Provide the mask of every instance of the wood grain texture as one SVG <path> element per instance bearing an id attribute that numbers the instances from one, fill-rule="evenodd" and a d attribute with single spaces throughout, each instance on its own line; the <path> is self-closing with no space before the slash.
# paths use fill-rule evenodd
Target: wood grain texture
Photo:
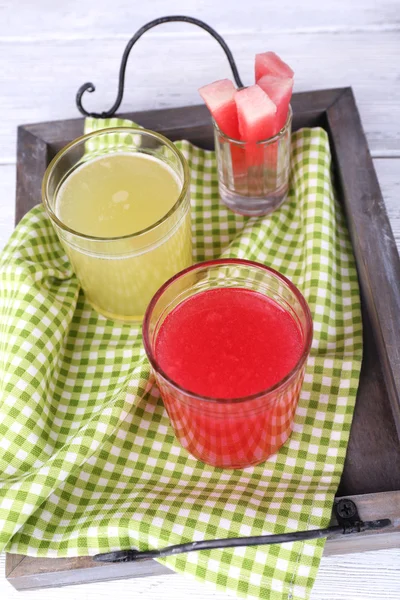
<path id="1" fill-rule="evenodd" d="M 84 118 L 18 126 L 18 149 L 16 201 L 16 224 L 24 214 L 36 204 L 41 195 L 41 182 L 48 163 L 57 152 L 72 140 L 82 135 L 84 126 Z M 197 146 L 208 149 L 213 148 L 214 140 L 210 114 L 204 105 L 164 109 L 153 111 L 122 113 L 121 117 L 129 119 L 145 127 L 162 133 L 172 140 L 188 139 Z M 323 124 L 326 107 L 331 105 L 343 92 L 339 89 L 295 94 L 291 100 L 294 113 L 293 126 L 295 130 L 305 126 L 317 126 Z"/>
<path id="2" fill-rule="evenodd" d="M 397 359 L 391 344 L 387 342 L 388 332 L 379 327 L 378 314 L 381 322 L 397 307 L 398 285 L 385 276 L 400 267 L 400 263 L 351 88 L 297 94 L 293 96 L 294 130 L 301 126 L 320 125 L 327 128 L 331 142 L 338 188 L 338 196 L 345 208 L 361 279 L 365 337 L 364 360 L 351 434 L 351 438 L 339 492 L 345 496 L 356 495 L 361 517 L 369 521 L 369 514 L 363 515 L 364 493 L 389 492 L 368 497 L 366 513 L 372 507 L 378 514 L 371 518 L 391 518 L 395 523 L 392 530 L 357 536 L 354 540 L 340 536 L 327 542 L 326 548 L 333 553 L 343 553 L 365 549 L 379 548 L 397 546 L 400 542 L 400 474 L 400 458 L 399 437 L 395 425 L 399 407 L 399 389 L 392 366 Z M 39 588 L 121 578 L 160 574 L 160 566 L 156 562 L 140 564 L 99 565 L 87 557 L 57 560 L 25 557 L 13 568 L 16 557 L 12 556 L 9 561 L 8 578 L 17 589 Z M 40 192 L 41 179 L 47 163 L 57 150 L 82 133 L 83 119 L 20 126 L 18 133 L 17 221 L 31 208 Z M 208 149 L 213 145 L 213 135 L 209 115 L 203 106 L 125 114 L 124 116 L 145 126 L 162 132 L 172 139 L 185 138 Z M 375 305 L 381 296 L 386 299 L 386 310 L 377 311 Z M 375 247 L 372 256 L 363 248 L 366 243 Z M 376 270 L 380 273 L 379 286 L 374 281 Z M 395 251 L 386 257 L 387 247 Z M 372 216 L 372 220 L 365 221 L 365 215 Z M 381 248 L 382 236 L 387 243 Z"/>
<path id="3" fill-rule="evenodd" d="M 338 0 L 334 2 L 317 3 L 313 0 L 303 0 L 301 5 L 290 0 L 281 0 L 278 11 L 275 4 L 269 3 L 260 4 L 259 0 L 247 0 L 245 11 L 243 3 L 237 0 L 231 0 L 228 7 L 226 3 L 213 0 L 169 0 L 167 5 L 164 0 L 152 0 L 150 5 L 129 0 L 97 0 L 95 4 L 90 0 L 71 0 L 64 6 L 57 8 L 52 0 L 40 0 L 40 12 L 36 4 L 26 0 L 18 0 L 19 11 L 7 10 L 9 4 L 8 0 L 0 2 L 0 20 L 8 26 L 2 30 L 0 37 L 7 40 L 41 39 L 45 38 L 110 37 L 110 35 L 132 35 L 136 29 L 147 21 L 166 14 L 184 14 L 203 19 L 209 18 L 210 25 L 223 31 L 237 30 L 268 33 L 279 31 L 283 32 L 300 31 L 307 33 L 317 30 L 331 31 L 347 29 L 365 29 L 374 31 L 399 25 L 398 1 L 394 0 L 354 0 L 350 3 L 346 0 Z M 177 24 L 169 24 L 163 31 L 166 35 L 177 32 L 184 32 L 188 35 L 193 35 L 193 29 Z M 262 14 L 262 19 L 254 19 Z"/>
<path id="4" fill-rule="evenodd" d="M 399 439 L 394 420 L 388 417 L 392 412 L 390 400 L 382 369 L 382 365 L 374 339 L 370 316 L 363 302 L 363 312 L 364 356 L 358 393 L 344 467 L 337 495 L 343 496 L 352 493 L 365 494 L 400 489 L 400 454 Z"/>
<path id="5" fill-rule="evenodd" d="M 380 359 L 395 423 L 400 438 L 400 351 L 399 347 L 400 333 L 400 260 L 379 186 L 356 107 L 353 92 L 349 89 L 328 109 L 328 123 L 331 128 L 332 148 L 338 167 L 338 176 L 359 276 L 363 303 L 370 319 Z"/>
<path id="6" fill-rule="evenodd" d="M 398 248 L 400 248 L 400 160 L 393 159 L 387 158 L 389 159 L 375 159 L 373 161 L 378 178 L 389 217 Z"/>
<path id="7" fill-rule="evenodd" d="M 185 135 L 190 137 L 191 142 L 201 147 L 211 149 L 214 143 L 213 132 L 210 113 L 203 103 L 191 106 L 186 106 L 152 110 L 123 112 L 118 111 L 118 116 L 132 120 L 147 128 L 151 127 L 167 136 L 173 140 L 182 139 Z M 293 128 L 298 129 L 305 126 L 315 126 L 320 125 L 327 107 L 334 103 L 341 94 L 343 89 L 324 89 L 317 92 L 309 92 L 295 93 L 292 98 L 291 103 L 294 112 L 293 121 Z M 83 134 L 84 118 L 80 117 L 76 119 L 65 119 L 40 123 L 36 123 L 20 126 L 20 128 L 39 138 L 50 146 L 53 152 L 60 150 L 72 138 Z"/>
<path id="8" fill-rule="evenodd" d="M 153 560 L 136 563 L 102 564 L 96 563 L 89 557 L 80 557 L 60 559 L 41 559 L 24 556 L 7 554 L 5 566 L 7 580 L 18 590 L 43 589 L 53 587 L 58 587 L 132 578 L 139 578 L 164 575 L 166 574 L 173 575 L 173 571 Z"/>
<path id="9" fill-rule="evenodd" d="M 7 578 L 17 590 L 40 589 L 50 587 L 55 587 L 93 582 L 162 575 L 173 573 L 167 568 L 153 560 L 136 563 L 101 564 L 95 562 L 89 557 L 59 559 L 45 558 L 34 558 L 11 554 L 6 556 L 6 570 Z M 341 534 L 331 534 L 327 539 L 324 550 L 324 556 L 341 555 L 364 551 L 366 547 L 375 550 L 397 548 L 400 544 L 400 491 L 380 494 L 373 494 L 350 497 L 356 502 L 361 519 L 368 521 L 383 518 L 388 518 L 392 521 L 392 525 L 386 529 L 345 536 Z M 331 524 L 337 524 L 334 516 Z"/>
<path id="10" fill-rule="evenodd" d="M 400 578 L 400 549 L 364 553 L 322 558 L 317 579 L 310 600 L 395 600 L 399 600 Z M 212 590 L 205 585 L 180 575 L 163 575 L 154 577 L 87 584 L 80 586 L 32 591 L 18 592 L 4 579 L 0 576 L 0 599 L 5 600 L 107 600 L 114 598 L 121 600 L 202 600 L 226 600 L 233 597 Z M 0 574 L 4 571 L 5 554 L 0 556 Z"/>
<path id="11" fill-rule="evenodd" d="M 400 489 L 400 447 L 395 423 L 399 424 L 399 386 L 393 378 L 393 364 L 397 362 L 396 350 L 389 352 L 385 348 L 387 332 L 381 333 L 374 304 L 375 296 L 386 297 L 386 314 L 399 298 L 398 287 L 385 277 L 386 271 L 400 270 L 400 264 L 379 188 L 375 175 L 351 90 L 347 88 L 295 94 L 292 100 L 294 129 L 304 126 L 320 125 L 329 129 L 337 170 L 342 187 L 340 197 L 345 205 L 360 265 L 359 271 L 366 284 L 363 288 L 363 297 L 365 328 L 365 356 L 348 452 L 339 491 L 342 495 L 370 493 Z M 40 184 L 47 162 L 57 151 L 83 132 L 83 118 L 22 126 L 19 129 L 17 200 L 16 216 L 17 220 L 33 206 L 40 194 Z M 162 132 L 171 139 L 185 138 L 202 147 L 209 148 L 213 147 L 213 135 L 210 116 L 206 108 L 199 106 L 132 113 L 121 115 L 148 128 Z M 381 259 L 380 252 L 362 253 L 358 246 L 373 243 L 379 251 L 382 237 L 390 241 L 394 249 L 390 255 Z M 371 334 L 371 323 L 380 342 L 378 346 Z M 376 268 L 379 272 L 379 286 L 373 284 Z M 369 172 L 369 180 L 365 181 L 364 172 Z M 365 222 L 365 214 L 373 216 Z M 393 406 L 395 420 L 391 419 Z"/>
<path id="12" fill-rule="evenodd" d="M 77 117 L 73 99 L 77 86 L 91 78 L 98 86 L 98 93 L 91 98 L 93 109 L 102 109 L 114 100 L 117 67 L 126 41 L 141 24 L 157 16 L 181 12 L 204 19 L 223 33 L 246 31 L 253 36 L 258 51 L 270 48 L 288 52 L 286 59 L 296 56 L 297 90 L 353 84 L 370 146 L 375 157 L 374 162 L 397 243 L 400 248 L 400 160 L 391 157 L 399 156 L 396 112 L 391 109 L 399 104 L 398 66 L 400 1 L 396 0 L 325 0 L 305 0 L 298 4 L 290 0 L 281 0 L 278 4 L 248 0 L 245 9 L 239 0 L 168 0 L 154 0 L 150 3 L 141 3 L 130 0 L 71 0 L 67 3 L 55 3 L 51 0 L 19 0 L 18 8 L 8 0 L 0 0 L 0 109 L 5 116 L 0 124 L 0 249 L 13 229 L 14 210 L 16 126 L 22 123 Z M 198 102 L 197 89 L 199 82 L 229 75 L 226 64 L 212 43 L 201 42 L 201 52 L 194 61 L 165 50 L 172 46 L 177 35 L 188 38 L 195 35 L 189 27 L 169 25 L 164 34 L 154 34 L 142 55 L 132 56 L 125 110 L 155 108 Z M 311 600 L 400 600 L 400 549 L 335 557 L 323 557 Z M 54 600 L 103 600 L 111 598 L 145 600 L 224 600 L 227 596 L 180 576 L 165 576 L 79 586 L 60 589 L 18 593 L 3 577 L 5 555 L 0 555 L 0 599 Z M 238 57 L 235 43 L 233 48 L 244 78 L 251 75 L 250 56 L 245 63 L 246 46 Z M 89 46 L 88 39 L 96 39 L 96 44 L 86 57 L 78 50 Z M 318 60 L 322 44 L 328 57 Z M 195 38 L 196 50 L 204 36 L 200 33 Z M 315 36 L 318 32 L 323 42 L 315 45 Z M 74 53 L 73 46 L 80 40 L 85 40 Z M 101 45 L 105 49 L 99 54 L 97 50 Z M 383 45 L 387 32 L 390 39 Z"/>
<path id="13" fill-rule="evenodd" d="M 50 155 L 49 148 L 45 141 L 37 137 L 22 127 L 18 128 L 18 150 L 17 173 L 17 198 L 15 216 L 15 223 L 17 224 L 25 213 L 36 204 L 40 202 L 41 194 L 41 184 L 46 167 L 51 159 Z"/>
<path id="14" fill-rule="evenodd" d="M 238 32 L 225 34 L 236 59 L 244 83 L 252 82 L 254 54 L 264 49 L 273 48 L 291 64 L 296 72 L 295 91 L 301 91 L 352 85 L 365 127 L 368 141 L 373 155 L 400 154 L 400 87 L 397 83 L 399 35 L 397 31 L 374 32 L 374 51 L 371 53 L 371 33 L 364 32 L 311 33 L 307 35 L 296 33 L 284 35 L 256 31 L 252 34 Z M 0 113 L 9 116 L 0 121 L 0 163 L 13 162 L 15 155 L 15 131 L 18 124 L 76 117 L 75 94 L 79 86 L 86 81 L 92 81 L 97 87 L 96 92 L 85 97 L 84 104 L 90 111 L 103 111 L 113 104 L 116 94 L 117 75 L 121 57 L 127 39 L 95 39 L 40 40 L 23 43 L 9 43 L 0 40 L 0 58 L 1 88 L 8 91 L 0 95 Z M 133 50 L 127 69 L 126 92 L 120 112 L 197 104 L 199 100 L 197 89 L 206 82 L 230 76 L 229 67 L 225 57 L 215 41 L 204 33 L 201 37 L 176 35 L 166 38 L 143 37 Z"/>
<path id="15" fill-rule="evenodd" d="M 384 530 L 362 534 L 356 534 L 348 536 L 334 536 L 328 539 L 325 545 L 324 552 L 324 556 L 335 556 L 356 553 L 365 551 L 366 546 L 371 544 L 371 550 L 379 550 L 400 547 L 400 491 L 395 491 L 376 494 L 369 494 L 353 496 L 349 496 L 357 505 L 361 520 L 375 520 L 383 518 L 388 518 L 393 522 L 391 526 Z M 345 542 L 343 542 L 343 537 L 346 537 Z M 336 523 L 335 518 L 332 522 Z"/>

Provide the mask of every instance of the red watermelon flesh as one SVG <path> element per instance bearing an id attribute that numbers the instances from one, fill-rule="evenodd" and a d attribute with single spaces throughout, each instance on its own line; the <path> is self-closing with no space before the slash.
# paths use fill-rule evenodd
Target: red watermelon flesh
<path id="1" fill-rule="evenodd" d="M 287 119 L 289 104 L 291 99 L 293 86 L 293 78 L 281 78 L 271 75 L 265 75 L 258 80 L 259 87 L 263 90 L 277 107 L 276 120 L 276 129 L 274 134 L 278 133 L 285 125 Z"/>
<path id="2" fill-rule="evenodd" d="M 220 130 L 227 136 L 235 139 L 239 139 L 238 117 L 236 104 L 234 99 L 237 91 L 232 81 L 228 79 L 223 79 L 204 86 L 199 89 L 199 93 L 205 102 Z"/>
<path id="3" fill-rule="evenodd" d="M 294 74 L 293 70 L 276 54 L 273 52 L 264 52 L 266 53 L 256 54 L 255 61 L 255 79 L 258 84 L 259 79 L 265 75 L 272 75 L 283 78 L 293 78 Z"/>
<path id="4" fill-rule="evenodd" d="M 276 127 L 276 106 L 264 91 L 257 85 L 252 85 L 237 92 L 235 96 L 235 101 L 237 106 L 239 125 L 239 130 L 242 140 L 248 142 L 255 142 L 267 139 L 273 135 Z"/>
<path id="5" fill-rule="evenodd" d="M 276 106 L 257 84 L 236 92 L 235 100 L 238 108 L 239 130 L 242 138 L 246 143 L 246 163 L 248 168 L 257 165 L 263 164 L 264 160 L 264 148 L 255 143 L 272 137 L 276 128 Z"/>

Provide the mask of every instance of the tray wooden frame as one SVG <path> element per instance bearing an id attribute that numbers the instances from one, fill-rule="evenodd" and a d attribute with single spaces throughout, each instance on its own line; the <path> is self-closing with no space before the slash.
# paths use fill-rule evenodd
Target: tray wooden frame
<path id="1" fill-rule="evenodd" d="M 293 98 L 294 128 L 321 126 L 328 132 L 333 156 L 335 183 L 338 197 L 344 207 L 357 264 L 362 297 L 364 336 L 364 359 L 345 467 L 338 491 L 338 497 L 350 497 L 357 503 L 361 517 L 365 520 L 389 517 L 394 524 L 389 529 L 349 536 L 331 537 L 326 543 L 325 554 L 340 554 L 400 546 L 400 304 L 400 262 L 397 249 L 351 87 L 295 94 Z M 142 563 L 110 564 L 95 563 L 88 557 L 59 559 L 37 558 L 8 554 L 6 560 L 6 577 L 17 590 L 33 589 L 133 577 L 141 577 L 172 572 L 154 560 Z M 83 118 L 22 126 L 18 128 L 16 222 L 40 200 L 41 181 L 47 165 L 56 152 L 83 132 Z M 200 147 L 213 148 L 212 124 L 208 112 L 204 105 L 119 115 L 138 122 L 145 127 L 161 132 L 172 140 L 187 139 Z"/>

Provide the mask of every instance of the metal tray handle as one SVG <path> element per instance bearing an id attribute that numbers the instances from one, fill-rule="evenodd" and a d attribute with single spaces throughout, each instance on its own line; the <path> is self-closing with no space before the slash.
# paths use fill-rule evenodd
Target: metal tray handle
<path id="1" fill-rule="evenodd" d="M 87 92 L 93 93 L 96 89 L 94 84 L 90 82 L 83 84 L 78 90 L 76 96 L 76 105 L 81 114 L 87 117 L 102 118 L 108 118 L 113 116 L 119 108 L 123 98 L 124 90 L 126 66 L 132 48 L 143 34 L 154 27 L 164 23 L 175 22 L 183 22 L 192 24 L 197 26 L 208 32 L 220 45 L 224 51 L 231 67 L 232 73 L 238 88 L 244 87 L 239 75 L 237 67 L 231 51 L 223 38 L 214 29 L 204 22 L 198 19 L 186 16 L 179 15 L 177 16 L 168 16 L 155 19 L 149 22 L 140 28 L 129 41 L 124 51 L 122 58 L 119 72 L 118 91 L 117 97 L 112 107 L 107 111 L 101 113 L 89 112 L 82 106 L 82 96 Z"/>

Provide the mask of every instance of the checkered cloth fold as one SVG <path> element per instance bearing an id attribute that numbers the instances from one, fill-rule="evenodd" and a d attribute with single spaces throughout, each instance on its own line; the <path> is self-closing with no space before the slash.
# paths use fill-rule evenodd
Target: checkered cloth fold
<path id="1" fill-rule="evenodd" d="M 178 446 L 144 354 L 140 326 L 115 323 L 100 316 L 88 305 L 42 206 L 35 207 L 20 222 L 0 258 L 0 547 L 14 553 L 59 557 L 93 554 L 121 548 L 153 548 L 198 539 L 257 535 L 323 527 L 329 522 L 334 495 L 341 477 L 358 384 L 362 350 L 362 326 L 356 269 L 342 212 L 334 196 L 331 178 L 331 157 L 326 133 L 320 129 L 304 129 L 293 134 L 291 188 L 289 200 L 269 218 L 249 219 L 233 214 L 219 203 L 214 152 L 200 150 L 186 141 L 177 143 L 190 164 L 194 258 L 195 262 L 220 256 L 245 258 L 271 265 L 289 277 L 303 291 L 313 313 L 315 335 L 292 435 L 279 452 L 260 466 L 229 472 L 199 463 Z M 313 585 L 323 548 L 323 540 L 199 552 L 163 559 L 167 566 L 243 598 L 306 599 Z M 87 122 L 87 129 L 127 123 L 113 119 L 106 122 Z"/>

